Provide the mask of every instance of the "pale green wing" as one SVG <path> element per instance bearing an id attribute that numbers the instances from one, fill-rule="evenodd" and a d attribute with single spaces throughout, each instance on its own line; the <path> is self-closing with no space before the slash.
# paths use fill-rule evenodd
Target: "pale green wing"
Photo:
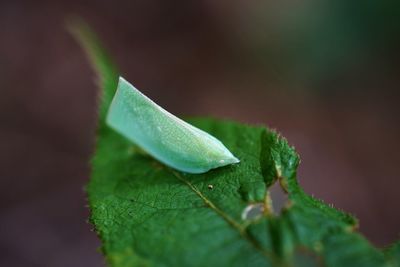
<path id="1" fill-rule="evenodd" d="M 108 112 L 107 119 L 107 124 L 143 149 L 158 160 L 171 167 L 180 171 L 191 173 L 203 173 L 215 168 L 240 162 L 218 139 L 178 118 L 159 106 L 124 79 L 120 77 L 117 90 Z"/>

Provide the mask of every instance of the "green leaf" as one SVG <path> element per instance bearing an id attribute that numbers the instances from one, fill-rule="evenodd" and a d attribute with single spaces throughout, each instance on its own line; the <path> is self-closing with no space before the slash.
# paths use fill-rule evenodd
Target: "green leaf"
<path id="1" fill-rule="evenodd" d="M 254 127 L 233 122 L 210 119 L 190 119 L 189 122 L 219 139 L 241 160 L 240 164 L 226 166 L 203 174 L 184 174 L 169 168 L 143 153 L 137 147 L 105 125 L 103 116 L 100 112 L 96 151 L 92 161 L 92 175 L 88 188 L 91 220 L 102 242 L 102 250 L 110 266 L 119 267 L 134 266 L 345 266 L 399 266 L 399 244 L 394 246 L 384 252 L 375 248 L 356 231 L 357 222 L 352 216 L 327 205 L 305 193 L 298 184 L 296 173 L 299 162 L 298 155 L 279 134 L 264 127 Z M 104 98 L 99 109 L 104 110 L 110 103 L 109 95 L 115 91 L 117 78 L 115 68 L 111 68 L 93 34 L 85 27 L 75 25 L 73 31 L 84 44 L 96 66 L 100 65 Z M 288 196 L 288 201 L 280 213 L 273 212 L 269 190 L 274 183 L 279 183 Z"/>
<path id="2" fill-rule="evenodd" d="M 393 264 L 390 266 L 400 266 L 400 241 L 398 241 L 384 251 L 385 255 L 388 259 L 391 264 Z"/>
<path id="3" fill-rule="evenodd" d="M 97 75 L 97 81 L 101 89 L 99 96 L 99 127 L 105 126 L 105 121 L 107 112 L 117 88 L 118 80 L 118 70 L 107 55 L 104 48 L 101 46 L 97 37 L 91 30 L 87 24 L 79 18 L 74 17 L 67 20 L 67 28 L 80 45 L 85 51 L 91 64 Z"/>

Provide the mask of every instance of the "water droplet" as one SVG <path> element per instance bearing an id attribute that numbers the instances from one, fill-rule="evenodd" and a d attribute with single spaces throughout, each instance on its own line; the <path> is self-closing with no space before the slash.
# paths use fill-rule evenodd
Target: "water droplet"
<path id="1" fill-rule="evenodd" d="M 209 184 L 208 187 L 208 189 L 212 190 L 213 189 L 213 185 Z"/>
<path id="2" fill-rule="evenodd" d="M 241 216 L 243 220 L 254 220 L 259 218 L 263 215 L 264 209 L 264 204 L 262 203 L 255 203 L 247 206 L 243 211 Z"/>

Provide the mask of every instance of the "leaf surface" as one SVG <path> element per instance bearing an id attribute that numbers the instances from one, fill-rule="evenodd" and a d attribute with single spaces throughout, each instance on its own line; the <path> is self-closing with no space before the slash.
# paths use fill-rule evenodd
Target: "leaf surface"
<path id="1" fill-rule="evenodd" d="M 104 116 L 116 88 L 118 73 L 103 52 L 94 35 L 83 24 L 74 24 L 73 31 L 88 52 L 101 78 L 102 92 L 96 150 L 92 163 L 92 176 L 87 189 L 91 213 L 91 220 L 102 242 L 102 250 L 110 266 L 118 267 L 133 266 L 339 266 L 344 267 L 364 266 L 399 266 L 399 246 L 395 245 L 384 252 L 375 248 L 356 231 L 357 221 L 350 215 L 327 205 L 305 193 L 298 184 L 296 173 L 300 157 L 279 134 L 264 127 L 254 127 L 233 122 L 201 118 L 188 120 L 194 125 L 218 138 L 240 159 L 241 163 L 212 170 L 203 174 L 189 175 L 170 169 L 144 153 L 134 145 L 105 125 Z M 275 183 L 279 183 L 288 196 L 288 201 L 279 214 L 272 210 L 269 188 Z"/>

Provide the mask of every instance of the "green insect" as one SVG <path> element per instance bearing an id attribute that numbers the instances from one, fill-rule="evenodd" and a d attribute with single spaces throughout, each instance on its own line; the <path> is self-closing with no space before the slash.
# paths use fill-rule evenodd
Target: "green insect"
<path id="1" fill-rule="evenodd" d="M 178 118 L 159 106 L 124 79 L 120 77 L 117 90 L 109 109 L 106 120 L 108 125 L 131 141 L 135 143 L 152 156 L 167 165 L 182 172 L 193 173 L 203 173 L 215 168 L 240 162 L 219 140 L 209 134 Z"/>

